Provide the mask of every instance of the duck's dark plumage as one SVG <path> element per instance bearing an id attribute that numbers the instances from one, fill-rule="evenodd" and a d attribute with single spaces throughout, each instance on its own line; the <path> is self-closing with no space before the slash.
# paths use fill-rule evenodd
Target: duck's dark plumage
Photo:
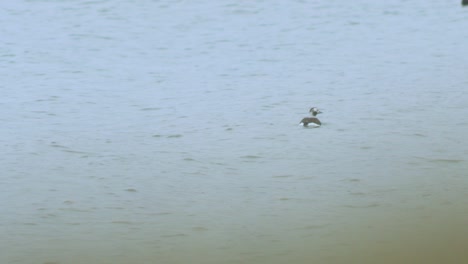
<path id="1" fill-rule="evenodd" d="M 302 119 L 300 123 L 304 124 L 302 125 L 304 126 L 308 126 L 309 123 L 313 123 L 319 126 L 321 125 L 321 123 L 319 119 L 315 117 L 306 117 Z"/>

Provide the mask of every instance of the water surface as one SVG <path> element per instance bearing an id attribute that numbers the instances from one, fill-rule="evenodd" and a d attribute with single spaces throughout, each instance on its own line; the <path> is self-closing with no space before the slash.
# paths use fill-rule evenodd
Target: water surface
<path id="1" fill-rule="evenodd" d="M 468 87 L 467 10 L 452 1 L 286 1 L 217 1 L 67 1 L 25 0 L 2 4 L 0 15 L 2 41 L 0 45 L 1 92 L 0 113 L 1 174 L 0 259 L 2 263 L 287 263 L 462 263 L 468 259 L 464 250 L 468 235 L 467 181 Z M 322 128 L 304 129 L 297 124 L 312 105 L 321 108 Z"/>

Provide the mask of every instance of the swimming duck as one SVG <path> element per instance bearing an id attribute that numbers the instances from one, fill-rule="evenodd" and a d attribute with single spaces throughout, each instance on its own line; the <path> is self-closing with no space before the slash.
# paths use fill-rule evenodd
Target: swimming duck
<path id="1" fill-rule="evenodd" d="M 315 127 L 319 127 L 321 126 L 321 122 L 320 121 L 316 116 L 317 114 L 322 113 L 317 107 L 313 107 L 308 111 L 311 113 L 312 117 L 306 117 L 301 120 L 300 125 L 301 123 L 304 127 L 308 127 L 309 123 L 313 123 L 314 128 Z"/>

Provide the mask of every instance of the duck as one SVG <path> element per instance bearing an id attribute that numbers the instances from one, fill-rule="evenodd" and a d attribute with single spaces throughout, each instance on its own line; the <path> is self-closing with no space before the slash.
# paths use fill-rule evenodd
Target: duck
<path id="1" fill-rule="evenodd" d="M 309 111 L 312 116 L 313 117 L 307 117 L 303 118 L 299 124 L 301 124 L 305 127 L 308 127 L 310 123 L 312 123 L 314 127 L 319 127 L 321 126 L 321 122 L 320 121 L 316 116 L 318 114 L 323 113 L 316 107 L 312 107 Z"/>

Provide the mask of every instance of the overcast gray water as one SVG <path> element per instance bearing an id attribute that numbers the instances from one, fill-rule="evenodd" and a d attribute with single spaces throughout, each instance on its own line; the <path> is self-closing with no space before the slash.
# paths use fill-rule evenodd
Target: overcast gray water
<path id="1" fill-rule="evenodd" d="M 459 2 L 442 0 L 270 1 L 153 1 L 103 0 L 99 1 L 21 0 L 0 3 L 0 148 L 0 263 L 5 264 L 251 263 L 468 263 L 468 140 L 468 8 L 462 8 Z M 304 128 L 297 125 L 313 105 L 324 111 L 319 116 L 323 124 L 321 128 Z"/>

